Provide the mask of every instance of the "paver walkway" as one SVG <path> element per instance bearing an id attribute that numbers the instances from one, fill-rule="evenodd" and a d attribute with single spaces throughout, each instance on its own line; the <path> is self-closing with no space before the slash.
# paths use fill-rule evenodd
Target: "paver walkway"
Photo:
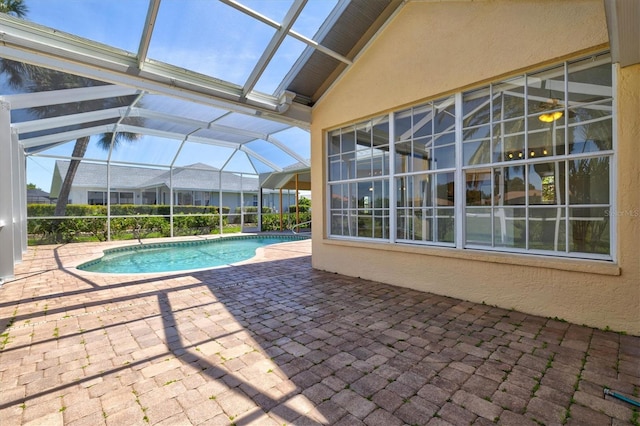
<path id="1" fill-rule="evenodd" d="M 17 270 L 16 279 L 0 287 L 0 425 L 247 425 L 481 425 L 608 425 L 639 424 L 638 410 L 623 401 L 603 396 L 604 386 L 636 400 L 640 392 L 640 338 L 330 273 L 311 269 L 309 240 L 265 248 L 262 256 L 244 264 L 202 272 L 147 276 L 90 274 L 72 268 L 112 244 L 79 244 L 30 248 Z"/>

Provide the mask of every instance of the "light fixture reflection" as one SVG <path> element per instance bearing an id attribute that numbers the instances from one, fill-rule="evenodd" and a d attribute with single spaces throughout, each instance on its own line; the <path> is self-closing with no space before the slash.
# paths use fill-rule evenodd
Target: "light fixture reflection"
<path id="1" fill-rule="evenodd" d="M 548 123 L 550 123 L 559 119 L 563 116 L 563 112 L 559 111 L 554 111 L 556 112 L 544 113 L 542 114 L 538 117 L 540 121 Z"/>

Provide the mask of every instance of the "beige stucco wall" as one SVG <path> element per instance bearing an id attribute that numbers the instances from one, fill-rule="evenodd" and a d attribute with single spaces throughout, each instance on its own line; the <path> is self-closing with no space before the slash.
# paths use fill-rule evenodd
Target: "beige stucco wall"
<path id="1" fill-rule="evenodd" d="M 500 77 L 601 50 L 609 45 L 603 0 L 541 0 L 506 1 L 482 1 L 436 1 L 408 2 L 349 70 L 312 109 L 312 189 L 314 196 L 314 221 L 313 238 L 313 267 L 451 296 L 548 317 L 557 317 L 576 323 L 640 334 L 640 251 L 637 247 L 640 234 L 639 155 L 634 151 L 640 138 L 638 112 L 640 108 L 640 65 L 618 71 L 618 130 L 617 261 L 613 263 L 491 253 L 467 250 L 327 240 L 325 206 L 325 133 L 329 129 L 493 80 Z"/>

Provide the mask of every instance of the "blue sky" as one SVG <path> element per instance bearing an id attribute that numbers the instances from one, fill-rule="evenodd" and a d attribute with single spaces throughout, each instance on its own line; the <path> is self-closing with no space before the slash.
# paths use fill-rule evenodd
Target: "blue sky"
<path id="1" fill-rule="evenodd" d="M 239 85 L 243 85 L 275 31 L 272 27 L 263 24 L 216 0 L 162 0 L 147 57 L 189 69 Z M 149 2 L 145 0 L 26 0 L 29 11 L 27 19 L 49 27 L 113 46 L 131 52 L 137 52 Z M 272 94 L 305 47 L 303 43 L 288 37 L 253 90 Z M 311 39 L 338 0 L 309 0 L 293 29 Z M 50 189 L 54 160 L 40 157 L 28 159 L 27 180 L 46 191 Z M 281 22 L 294 0 L 239 0 L 242 4 L 277 22 Z M 145 153 L 145 162 L 154 161 L 164 162 L 178 142 L 145 137 L 137 150 Z M 309 134 L 296 128 L 274 136 L 304 156 L 309 157 Z M 179 163 L 184 165 L 202 161 L 202 152 L 208 152 L 211 165 L 219 167 L 215 159 L 225 157 L 224 149 L 217 154 L 214 148 L 189 147 L 181 155 Z M 279 154 L 266 143 L 255 143 L 268 160 Z M 54 155 L 69 155 L 73 146 L 72 142 L 45 153 Z M 229 166 L 236 170 L 243 171 L 248 168 L 247 162 L 234 158 Z M 105 158 L 105 154 L 90 146 L 86 158 Z M 167 146 L 170 151 L 162 153 L 156 148 L 151 156 L 147 146 Z M 133 158 L 128 156 L 128 161 L 144 161 Z M 288 164 L 296 161 L 289 158 Z"/>

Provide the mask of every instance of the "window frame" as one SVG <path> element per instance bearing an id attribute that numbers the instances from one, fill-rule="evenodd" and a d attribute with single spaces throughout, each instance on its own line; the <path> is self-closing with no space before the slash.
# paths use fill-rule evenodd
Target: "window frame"
<path id="1" fill-rule="evenodd" d="M 326 219 L 326 237 L 330 239 L 357 241 L 370 241 L 417 246 L 442 246 L 491 252 L 503 252 L 538 255 L 554 258 L 573 258 L 616 261 L 616 233 L 617 225 L 614 211 L 616 206 L 617 134 L 616 87 L 616 64 L 612 64 L 609 52 L 604 52 L 561 62 L 547 67 L 532 68 L 529 72 L 516 75 L 430 101 L 424 102 L 366 120 L 327 131 L 325 135 L 325 168 L 327 201 L 325 205 Z M 343 131 L 354 131 L 361 124 L 385 119 L 389 122 L 388 173 L 375 177 L 388 182 L 388 203 L 384 208 L 388 232 L 382 236 L 363 237 L 353 233 L 335 233 L 332 227 L 335 210 L 333 206 L 332 189 L 339 185 L 347 187 L 373 178 L 347 175 L 336 179 L 335 170 L 343 170 L 342 155 L 351 153 L 335 152 L 335 132 L 342 137 Z M 445 169 L 414 170 L 409 167 L 399 173 L 396 169 L 397 155 L 396 144 L 430 137 L 423 134 L 398 141 L 396 134 L 396 121 L 400 115 L 447 99 L 454 99 L 454 167 Z M 432 180 L 442 173 L 453 173 L 454 201 L 452 208 L 454 233 L 452 242 L 399 238 L 397 226 L 401 209 L 412 209 L 413 207 L 399 206 L 396 199 L 397 185 L 400 179 L 422 176 Z M 467 229 L 468 213 L 474 209 L 467 201 L 467 176 L 476 171 L 487 169 L 491 171 L 491 187 L 494 192 L 494 177 L 497 171 L 504 171 L 508 167 L 522 167 L 523 204 L 509 205 L 492 203 L 489 207 L 491 214 L 491 244 L 487 245 L 469 241 Z M 465 145 L 468 141 L 463 138 L 465 129 L 464 96 L 474 91 L 480 91 L 489 88 L 490 117 L 486 124 L 479 124 L 478 128 L 488 126 L 489 130 L 488 142 L 491 149 L 488 162 L 469 164 L 465 161 Z M 608 164 L 608 195 L 601 192 L 595 193 L 609 196 L 606 203 L 574 203 L 569 195 L 570 163 L 577 161 L 588 162 L 604 158 Z M 608 253 L 597 253 L 593 247 L 584 251 L 575 251 L 572 246 L 579 240 L 574 239 L 572 225 L 577 219 L 571 215 L 575 209 L 601 209 L 608 238 Z M 564 120 L 550 131 L 537 122 L 540 112 L 531 107 L 540 97 L 540 88 L 544 88 L 544 84 L 537 88 L 538 96 L 529 95 L 530 86 L 535 91 L 536 79 L 553 87 L 554 93 L 559 89 L 560 82 L 544 73 L 562 69 L 562 105 L 556 105 L 554 110 L 562 111 Z M 585 70 L 593 70 L 606 64 L 611 67 L 611 89 L 594 102 L 572 101 L 572 97 L 582 96 L 585 92 L 569 93 L 571 73 L 579 73 Z M 524 246 L 516 248 L 514 244 L 496 245 L 495 240 L 495 210 L 522 209 L 524 228 Z M 571 130 L 592 122 L 610 122 L 610 133 L 604 135 L 612 141 L 609 149 L 596 148 L 584 153 L 569 152 L 569 148 L 575 145 L 569 137 Z M 523 158 L 495 158 L 494 145 L 494 128 L 513 121 L 522 121 L 521 139 Z M 502 117 L 507 111 L 499 106 L 500 120 L 494 120 L 493 89 L 498 86 L 522 81 L 522 113 L 516 117 Z M 534 221 L 556 221 L 560 219 L 548 219 L 543 215 L 553 210 L 561 212 L 564 225 L 563 248 L 558 248 L 558 231 L 556 226 L 553 249 L 539 248 L 548 246 L 549 242 L 538 234 L 547 227 L 549 223 L 530 228 Z M 554 153 L 546 157 L 532 157 L 541 140 L 536 134 L 546 135 L 548 131 L 552 138 Z M 586 108 L 587 116 L 600 106 L 604 116 L 594 118 L 587 122 L 570 122 L 570 115 L 582 107 Z M 537 169 L 553 166 L 553 189 L 549 189 L 549 178 L 545 184 Z M 563 152 L 559 154 L 554 150 L 557 143 L 554 135 L 561 128 Z M 561 176 L 557 170 L 563 170 L 564 187 L 559 193 L 556 188 Z M 433 205 L 433 220 L 437 220 L 438 205 Z M 587 220 L 594 223 L 597 216 L 587 215 Z M 584 149 L 591 139 L 579 142 Z M 549 190 L 557 200 L 551 204 Z M 355 152 L 358 153 L 357 136 L 355 136 Z M 500 141 L 509 136 L 502 133 Z M 416 131 L 412 123 L 409 131 Z M 535 130 L 532 126 L 540 126 L 540 130 Z M 566 193 L 561 203 L 559 197 Z M 350 209 L 358 211 L 357 205 Z M 496 92 L 502 97 L 505 92 Z M 591 232 L 597 225 L 592 225 Z"/>

